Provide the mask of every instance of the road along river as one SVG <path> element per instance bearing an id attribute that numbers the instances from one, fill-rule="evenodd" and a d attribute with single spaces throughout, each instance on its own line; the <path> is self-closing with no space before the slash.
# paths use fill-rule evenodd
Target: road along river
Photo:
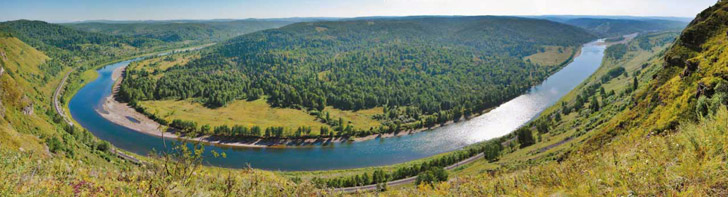
<path id="1" fill-rule="evenodd" d="M 316 146 L 296 148 L 228 148 L 212 146 L 206 146 L 205 151 L 225 152 L 226 158 L 207 157 L 205 161 L 210 165 L 234 168 L 246 167 L 248 163 L 255 168 L 286 171 L 342 169 L 395 164 L 460 149 L 471 144 L 506 135 L 534 118 L 545 109 L 553 104 L 593 73 L 601 64 L 606 46 L 600 41 L 584 44 L 579 56 L 574 58 L 573 62 L 551 76 L 540 85 L 534 87 L 526 93 L 503 104 L 487 113 L 474 118 L 427 131 L 404 136 L 377 139 L 352 143 L 335 143 L 329 146 Z M 110 142 L 121 149 L 143 155 L 155 150 L 165 150 L 162 138 L 138 132 L 111 122 L 103 118 L 98 111 L 112 91 L 113 84 L 112 73 L 115 69 L 126 66 L 134 60 L 129 60 L 108 65 L 98 70 L 99 77 L 79 90 L 69 103 L 69 109 L 73 118 L 81 125 L 99 138 Z M 167 139 L 167 146 L 171 140 Z"/>

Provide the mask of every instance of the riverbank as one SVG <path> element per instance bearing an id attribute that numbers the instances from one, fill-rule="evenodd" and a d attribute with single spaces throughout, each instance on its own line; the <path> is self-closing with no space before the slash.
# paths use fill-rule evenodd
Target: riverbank
<path id="1" fill-rule="evenodd" d="M 431 127 L 420 128 L 392 133 L 375 134 L 363 137 L 337 138 L 280 139 L 248 138 L 238 138 L 234 139 L 211 136 L 205 136 L 192 138 L 178 136 L 174 130 L 158 123 L 124 103 L 119 102 L 115 97 L 123 79 L 122 75 L 127 66 L 123 66 L 113 70 L 112 77 L 113 85 L 111 94 L 104 98 L 104 102 L 100 109 L 95 110 L 105 119 L 116 124 L 144 134 L 170 139 L 200 142 L 204 144 L 232 148 L 301 148 L 315 146 L 324 146 L 333 145 L 337 143 L 350 143 L 359 142 L 377 139 L 382 139 L 405 136 L 446 126 L 462 121 L 467 121 L 489 112 L 493 108 L 477 113 L 473 113 L 470 117 L 466 117 L 458 121 L 451 121 Z M 582 47 L 578 47 L 567 61 L 561 64 L 559 70 L 569 64 L 577 57 L 581 55 Z"/>
<path id="2" fill-rule="evenodd" d="M 170 139 L 181 140 L 194 141 L 217 146 L 228 147 L 251 148 L 285 148 L 302 147 L 320 145 L 328 145 L 334 143 L 339 143 L 358 142 L 376 139 L 398 137 L 417 133 L 456 123 L 455 121 L 449 121 L 443 124 L 429 128 L 423 128 L 392 133 L 378 134 L 363 137 L 347 138 L 327 138 L 303 139 L 222 139 L 212 136 L 206 136 L 191 138 L 183 138 L 173 132 L 173 130 L 166 127 L 138 112 L 133 108 L 125 103 L 118 102 L 115 96 L 121 84 L 126 66 L 114 69 L 111 77 L 114 82 L 112 89 L 112 93 L 105 98 L 101 108 L 95 109 L 103 118 L 116 124 L 144 134 Z M 480 113 L 477 113 L 461 121 L 466 121 L 471 118 L 476 117 L 489 111 L 489 109 Z"/>

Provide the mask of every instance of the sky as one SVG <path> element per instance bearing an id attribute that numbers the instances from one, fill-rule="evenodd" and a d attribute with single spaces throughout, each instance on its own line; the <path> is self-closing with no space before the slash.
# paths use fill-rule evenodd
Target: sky
<path id="1" fill-rule="evenodd" d="M 0 1 L 0 21 L 23 19 L 40 20 L 52 22 L 66 22 L 88 20 L 159 20 L 182 19 L 234 19 L 257 18 L 319 17 L 397 16 L 426 15 L 613 15 L 694 17 L 697 13 L 714 4 L 718 0 L 203 0 L 6 0 Z"/>

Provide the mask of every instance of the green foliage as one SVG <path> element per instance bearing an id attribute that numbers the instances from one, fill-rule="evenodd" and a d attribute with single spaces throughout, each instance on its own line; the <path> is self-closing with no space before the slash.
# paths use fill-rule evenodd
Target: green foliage
<path id="1" fill-rule="evenodd" d="M 515 132 L 517 136 L 518 143 L 519 143 L 521 148 L 524 148 L 532 145 L 536 142 L 533 136 L 533 134 L 531 130 L 527 128 L 520 128 Z"/>
<path id="2" fill-rule="evenodd" d="M 105 152 L 107 152 L 111 150 L 111 144 L 107 141 L 100 141 L 97 145 L 97 150 Z"/>
<path id="3" fill-rule="evenodd" d="M 488 144 L 487 142 L 484 148 L 484 158 L 488 161 L 496 161 L 501 155 L 503 148 L 503 147 L 500 143 L 496 142 L 489 142 Z"/>
<path id="4" fill-rule="evenodd" d="M 601 82 L 604 83 L 608 82 L 609 81 L 614 78 L 618 77 L 624 73 L 625 72 L 625 68 L 623 67 L 617 67 L 609 70 L 606 74 L 601 77 Z"/>
<path id="5" fill-rule="evenodd" d="M 428 170 L 421 173 L 418 176 L 415 183 L 417 185 L 426 184 L 431 186 L 435 184 L 436 183 L 443 181 L 447 181 L 448 175 L 448 173 L 442 168 L 435 168 Z"/>
<path id="6" fill-rule="evenodd" d="M 103 34 L 86 32 L 73 29 L 59 25 L 50 24 L 45 22 L 39 21 L 18 20 L 0 23 L 0 31 L 9 32 L 14 36 L 33 46 L 45 45 L 71 51 L 83 51 L 92 55 L 101 55 L 102 51 L 98 50 L 91 50 L 84 45 L 96 45 L 102 47 L 118 47 L 122 45 L 126 45 L 136 47 L 147 47 L 160 44 L 160 41 L 153 39 L 139 38 L 116 36 L 111 36 Z"/>
<path id="7" fill-rule="evenodd" d="M 623 57 L 627 52 L 627 46 L 624 44 L 615 44 L 617 45 L 612 45 L 607 48 L 605 52 L 605 56 L 612 59 L 619 60 L 617 59 L 622 59 Z"/>
<path id="8" fill-rule="evenodd" d="M 291 23 L 287 21 L 265 20 L 235 20 L 231 21 L 175 21 L 127 23 L 119 23 L 87 22 L 63 24 L 66 26 L 76 29 L 89 32 L 94 32 L 122 36 L 127 36 L 156 39 L 166 42 L 177 42 L 193 40 L 196 41 L 221 41 L 236 36 L 262 30 L 281 27 Z"/>
<path id="9" fill-rule="evenodd" d="M 464 150 L 456 151 L 443 156 L 407 166 L 400 167 L 390 172 L 386 172 L 378 170 L 370 174 L 367 172 L 347 177 L 340 177 L 327 179 L 315 178 L 311 181 L 320 188 L 330 187 L 334 188 L 360 186 L 365 185 L 386 183 L 387 181 L 403 179 L 409 177 L 413 177 L 432 169 L 441 169 L 481 153 L 491 154 L 488 159 L 497 159 L 503 149 L 500 144 L 505 139 L 499 138 L 468 147 Z M 372 177 L 372 179 L 367 179 L 364 177 Z"/>
<path id="10" fill-rule="evenodd" d="M 235 100 L 266 98 L 270 106 L 322 111 L 327 105 L 344 110 L 358 110 L 385 107 L 395 110 L 377 118 L 387 126 L 380 131 L 393 132 L 425 126 L 433 126 L 493 107 L 520 94 L 555 72 L 556 68 L 539 66 L 524 62 L 521 58 L 536 53 L 543 45 L 560 46 L 577 46 L 594 38 L 578 28 L 547 21 L 506 17 L 412 17 L 414 18 L 305 23 L 299 23 L 276 29 L 257 32 L 235 38 L 215 47 L 201 58 L 182 66 L 169 68 L 160 79 L 152 78 L 146 71 L 127 71 L 126 76 L 140 76 L 124 79 L 118 96 L 126 101 L 173 99 L 194 99 L 212 108 L 224 106 Z M 348 135 L 365 135 L 368 131 L 349 129 L 350 125 L 332 123 L 324 119 L 332 128 Z"/>
<path id="11" fill-rule="evenodd" d="M 662 20 L 653 20 L 655 19 L 643 20 L 617 19 L 580 18 L 567 21 L 565 23 L 583 28 L 596 35 L 604 37 L 622 36 L 628 34 L 644 32 L 680 31 L 688 24 L 680 21 Z"/>

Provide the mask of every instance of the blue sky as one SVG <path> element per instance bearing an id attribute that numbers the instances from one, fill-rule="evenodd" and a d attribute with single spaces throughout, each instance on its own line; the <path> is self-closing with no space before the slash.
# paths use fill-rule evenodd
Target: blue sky
<path id="1" fill-rule="evenodd" d="M 397 16 L 410 15 L 612 15 L 693 17 L 700 11 L 714 4 L 718 0 L 207 0 L 203 1 L 185 0 L 3 0 L 0 4 L 0 21 L 23 19 L 43 20 L 54 22 L 61 22 L 85 20 L 156 20 L 179 19 L 231 19 L 254 18 L 313 17 Z"/>

